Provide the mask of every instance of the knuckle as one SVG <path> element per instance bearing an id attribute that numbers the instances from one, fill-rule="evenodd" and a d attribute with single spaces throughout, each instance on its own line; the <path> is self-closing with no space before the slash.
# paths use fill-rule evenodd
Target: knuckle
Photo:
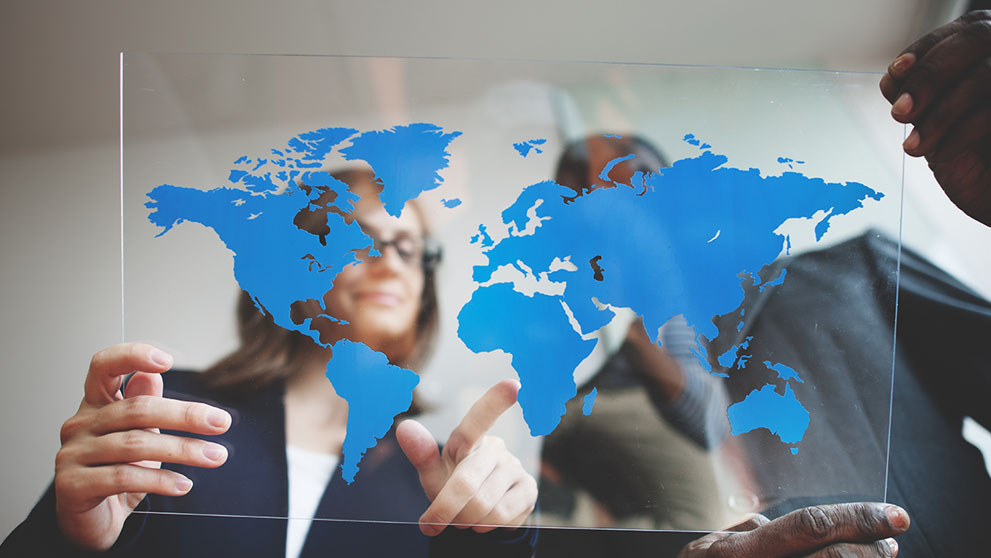
<path id="1" fill-rule="evenodd" d="M 78 436 L 83 429 L 85 422 L 76 415 L 75 415 L 64 422 L 60 429 L 60 440 L 63 445 Z"/>
<path id="2" fill-rule="evenodd" d="M 125 404 L 125 413 L 130 417 L 140 422 L 145 422 L 153 416 L 155 404 L 154 398 L 145 394 L 140 396 L 132 397 L 124 400 Z"/>
<path id="3" fill-rule="evenodd" d="M 61 448 L 56 454 L 54 462 L 56 474 L 65 468 L 67 462 L 71 461 L 69 454 L 65 448 Z"/>
<path id="4" fill-rule="evenodd" d="M 93 354 L 90 360 L 89 369 L 91 371 L 98 370 L 104 367 L 106 363 L 110 360 L 113 351 L 112 347 L 111 348 L 103 349 Z"/>
<path id="5" fill-rule="evenodd" d="M 120 438 L 119 444 L 128 456 L 136 456 L 144 452 L 148 445 L 144 432 L 136 430 L 123 432 Z"/>
<path id="6" fill-rule="evenodd" d="M 134 361 L 138 359 L 143 359 L 145 351 L 143 344 L 135 343 L 130 343 L 124 346 L 124 353 L 127 359 L 131 361 Z"/>
<path id="7" fill-rule="evenodd" d="M 134 481 L 134 474 L 131 468 L 126 466 L 119 465 L 111 467 L 110 480 L 114 487 L 127 487 Z"/>
<path id="8" fill-rule="evenodd" d="M 469 453 L 472 448 L 468 447 L 468 439 L 461 431 L 454 431 L 451 435 L 445 447 L 445 450 L 450 449 L 456 461 L 460 461 Z"/>
<path id="9" fill-rule="evenodd" d="M 984 19 L 977 19 L 971 21 L 960 30 L 961 34 L 969 40 L 981 42 L 991 42 L 991 21 Z"/>
<path id="10" fill-rule="evenodd" d="M 197 426 L 205 422 L 205 417 L 207 413 L 205 404 L 188 403 L 184 405 L 183 414 L 183 423 L 189 427 Z"/>
<path id="11" fill-rule="evenodd" d="M 498 498 L 490 494 L 480 493 L 475 496 L 472 501 L 471 506 L 477 511 L 479 516 L 484 516 L 497 510 L 499 502 Z"/>
<path id="12" fill-rule="evenodd" d="M 813 506 L 802 509 L 799 515 L 799 521 L 800 527 L 807 536 L 816 541 L 820 541 L 828 539 L 832 534 L 836 527 L 836 522 L 832 514 L 827 508 L 820 506 Z"/>
<path id="13" fill-rule="evenodd" d="M 479 486 L 479 482 L 474 475 L 463 472 L 455 475 L 451 480 L 452 489 L 455 493 L 463 495 L 474 494 L 478 491 Z"/>
<path id="14" fill-rule="evenodd" d="M 179 455 L 183 456 L 189 460 L 202 460 L 203 456 L 202 448 L 203 444 L 202 442 L 188 438 L 180 438 L 177 442 Z"/>
<path id="15" fill-rule="evenodd" d="M 514 474 L 515 478 L 522 478 L 525 472 L 520 461 L 510 452 L 506 450 L 495 451 L 496 455 L 494 456 L 496 469 L 502 471 Z"/>
<path id="16" fill-rule="evenodd" d="M 514 518 L 516 514 L 511 511 L 508 504 L 504 501 L 499 501 L 491 509 L 490 514 L 489 512 L 490 523 L 502 525 L 506 524 Z"/>
<path id="17" fill-rule="evenodd" d="M 538 482 L 533 476 L 527 475 L 526 480 L 526 486 L 528 494 L 531 498 L 534 503 L 539 492 Z"/>
<path id="18" fill-rule="evenodd" d="M 439 511 L 428 511 L 423 514 L 421 521 L 427 524 L 446 524 L 448 523 Z"/>
<path id="19" fill-rule="evenodd" d="M 883 515 L 883 513 L 874 506 L 870 505 L 857 506 L 853 512 L 854 518 L 859 529 L 871 534 L 878 533 L 885 529 L 887 525 L 887 520 Z"/>
<path id="20" fill-rule="evenodd" d="M 975 21 L 983 19 L 991 19 L 991 10 L 975 10 L 967 12 L 958 18 L 959 21 Z"/>
<path id="21" fill-rule="evenodd" d="M 54 485 L 56 493 L 61 496 L 71 496 L 78 492 L 78 490 L 81 486 L 78 476 L 72 470 L 68 470 L 56 473 L 54 480 Z"/>
<path id="22" fill-rule="evenodd" d="M 924 59 L 914 66 L 910 77 L 903 88 L 904 91 L 908 91 L 913 97 L 917 105 L 920 101 L 920 94 L 924 93 L 933 82 L 938 78 L 938 71 L 934 64 Z"/>

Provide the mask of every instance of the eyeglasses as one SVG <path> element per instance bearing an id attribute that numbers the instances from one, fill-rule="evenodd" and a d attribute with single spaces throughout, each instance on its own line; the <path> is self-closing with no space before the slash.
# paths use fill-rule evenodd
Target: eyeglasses
<path id="1" fill-rule="evenodd" d="M 391 240 L 383 240 L 369 234 L 373 241 L 374 249 L 380 256 L 388 246 L 394 249 L 402 262 L 406 265 L 411 267 L 418 264 L 426 271 L 433 271 L 440 261 L 442 252 L 441 247 L 437 242 L 429 238 L 418 239 L 410 236 L 399 236 Z"/>

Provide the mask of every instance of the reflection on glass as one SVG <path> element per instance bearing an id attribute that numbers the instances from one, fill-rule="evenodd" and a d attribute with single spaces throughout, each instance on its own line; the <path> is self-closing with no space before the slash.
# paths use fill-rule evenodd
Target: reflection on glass
<path id="1" fill-rule="evenodd" d="M 898 228 L 898 127 L 860 118 L 860 106 L 874 102 L 873 76 L 648 66 L 344 58 L 132 55 L 125 60 L 125 264 L 127 336 L 161 343 L 200 374 L 176 374 L 168 388 L 230 408 L 238 419 L 226 440 L 232 456 L 220 470 L 184 470 L 203 495 L 153 501 L 156 511 L 417 522 L 442 484 L 426 482 L 407 430 L 395 425 L 414 414 L 441 442 L 466 414 L 500 439 L 539 483 L 539 514 L 529 520 L 542 525 L 692 530 L 723 529 L 750 511 L 785 511 L 811 501 L 882 498 L 891 366 L 894 267 L 857 275 L 866 246 L 897 254 L 898 245 L 885 239 Z M 518 406 L 479 414 L 471 406 L 504 378 L 519 378 Z M 322 457 L 306 509 L 295 506 L 300 448 Z M 848 294 L 871 288 L 883 307 L 854 317 L 833 311 Z M 457 466 L 472 450 L 457 430 L 443 456 Z M 263 488 L 234 489 L 238 475 L 270 479 Z M 227 323 L 238 292 L 238 340 Z"/>

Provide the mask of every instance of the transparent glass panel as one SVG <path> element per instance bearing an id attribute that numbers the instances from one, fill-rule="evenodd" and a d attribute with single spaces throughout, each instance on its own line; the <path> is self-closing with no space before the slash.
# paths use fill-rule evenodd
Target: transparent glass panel
<path id="1" fill-rule="evenodd" d="M 178 466 L 195 484 L 184 498 L 151 498 L 153 511 L 280 517 L 416 522 L 429 503 L 414 469 L 398 444 L 394 424 L 414 415 L 441 444 L 489 388 L 507 377 L 520 379 L 519 403 L 500 413 L 499 392 L 488 395 L 443 455 L 453 463 L 491 460 L 474 435 L 498 436 L 540 484 L 536 525 L 706 531 L 727 527 L 752 510 L 779 514 L 811 502 L 884 499 L 901 197 L 901 127 L 889 120 L 874 75 L 728 68 L 572 63 L 342 57 L 126 54 L 123 78 L 123 234 L 125 338 L 153 343 L 175 354 L 178 370 L 165 374 L 167 395 L 209 402 L 232 411 L 234 425 L 219 440 L 230 449 L 229 461 L 217 470 Z M 286 444 L 326 456 L 308 459 L 294 452 L 287 472 Z M 444 484 L 438 468 L 427 474 L 430 493 Z M 309 486 L 297 468 L 320 463 Z"/>

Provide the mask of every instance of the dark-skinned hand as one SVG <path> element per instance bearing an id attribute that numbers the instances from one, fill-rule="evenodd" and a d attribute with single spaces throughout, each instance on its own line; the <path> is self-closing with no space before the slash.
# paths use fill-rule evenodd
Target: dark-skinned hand
<path id="1" fill-rule="evenodd" d="M 877 558 L 897 556 L 898 548 L 893 537 L 906 531 L 910 523 L 907 513 L 898 506 L 876 503 L 849 503 L 808 507 L 790 513 L 772 521 L 761 515 L 757 515 L 725 532 L 712 533 L 692 542 L 681 551 L 678 558 L 774 558 L 797 557 L 820 558 Z"/>
<path id="2" fill-rule="evenodd" d="M 891 115 L 899 122 L 912 124 L 914 128 L 902 145 L 909 156 L 926 158 L 935 177 L 951 201 L 968 215 L 991 227 L 991 11 L 972 11 L 921 38 L 903 51 L 892 63 L 880 83 L 881 91 L 892 106 Z"/>

